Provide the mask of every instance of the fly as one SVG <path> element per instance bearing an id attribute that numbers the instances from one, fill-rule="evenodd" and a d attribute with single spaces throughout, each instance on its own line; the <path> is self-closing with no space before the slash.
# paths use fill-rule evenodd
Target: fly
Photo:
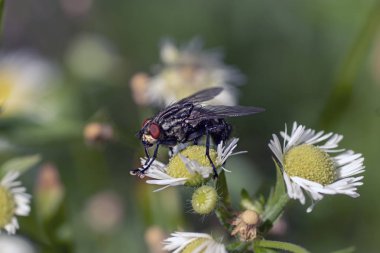
<path id="1" fill-rule="evenodd" d="M 211 88 L 200 91 L 190 96 L 176 102 L 163 109 L 155 116 L 144 121 L 141 129 L 137 134 L 143 145 L 147 159 L 142 169 L 136 169 L 131 171 L 131 175 L 137 175 L 142 178 L 157 156 L 158 150 L 160 145 L 172 147 L 180 143 L 192 142 L 196 145 L 203 136 L 206 136 L 206 155 L 213 169 L 215 179 L 218 175 L 215 166 L 209 154 L 210 144 L 210 138 L 216 144 L 226 141 L 230 136 L 232 129 L 231 125 L 225 121 L 225 117 L 236 117 L 250 115 L 264 111 L 264 109 L 256 107 L 244 106 L 202 105 L 201 103 L 212 99 L 222 92 L 223 88 Z M 155 147 L 152 158 L 147 150 L 155 144 Z"/>

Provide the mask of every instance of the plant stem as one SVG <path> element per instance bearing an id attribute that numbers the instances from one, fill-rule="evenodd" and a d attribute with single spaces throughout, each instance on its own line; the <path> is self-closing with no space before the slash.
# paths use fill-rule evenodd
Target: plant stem
<path id="1" fill-rule="evenodd" d="M 216 183 L 216 187 L 218 195 L 220 199 L 218 206 L 215 211 L 215 213 L 218 218 L 221 225 L 222 225 L 230 232 L 232 231 L 232 227 L 230 223 L 233 217 L 229 193 L 224 170 L 219 175 L 217 180 Z"/>
<path id="2" fill-rule="evenodd" d="M 257 247 L 267 248 L 283 250 L 290 252 L 297 253 L 310 253 L 310 252 L 302 247 L 299 246 L 291 243 L 285 242 L 276 241 L 264 240 L 258 240 L 254 242 L 254 246 Z"/>

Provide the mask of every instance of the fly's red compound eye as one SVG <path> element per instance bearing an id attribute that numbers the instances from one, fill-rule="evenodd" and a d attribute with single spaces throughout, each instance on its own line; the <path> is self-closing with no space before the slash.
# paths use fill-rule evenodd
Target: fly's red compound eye
<path id="1" fill-rule="evenodd" d="M 160 134 L 160 129 L 159 127 L 156 123 L 152 123 L 149 128 L 150 135 L 155 139 L 159 139 L 158 138 Z"/>
<path id="2" fill-rule="evenodd" d="M 143 122 L 142 127 L 143 127 L 151 120 L 149 119 L 145 119 Z"/>

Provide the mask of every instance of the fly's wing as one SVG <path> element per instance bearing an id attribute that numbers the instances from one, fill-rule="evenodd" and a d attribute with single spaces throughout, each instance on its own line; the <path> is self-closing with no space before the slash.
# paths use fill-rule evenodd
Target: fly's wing
<path id="1" fill-rule="evenodd" d="M 206 106 L 202 108 L 207 111 L 208 111 L 215 117 L 234 117 L 245 116 L 265 111 L 265 109 L 257 107 L 245 106 L 238 106 L 240 105 L 234 106 L 225 106 L 221 105 L 213 106 L 209 105 L 211 106 Z"/>
<path id="2" fill-rule="evenodd" d="M 194 108 L 189 118 L 187 119 L 188 123 L 196 124 L 201 121 L 209 119 L 216 119 L 230 117 L 234 117 L 245 116 L 265 111 L 265 109 L 256 107 L 244 106 L 225 106 L 221 105 L 213 106 L 209 105 L 203 107 L 197 106 L 199 107 Z"/>
<path id="3" fill-rule="evenodd" d="M 155 116 L 154 121 L 160 123 L 173 117 L 174 116 L 178 118 L 182 118 L 184 119 L 190 116 L 190 113 L 194 106 L 202 102 L 207 101 L 212 99 L 222 92 L 223 88 L 217 87 L 202 90 L 192 95 L 182 99 L 172 104 L 165 108 Z"/>
<path id="4" fill-rule="evenodd" d="M 222 92 L 223 88 L 219 87 L 214 87 L 216 88 L 211 88 L 202 90 L 177 102 L 176 101 L 176 105 L 178 103 L 182 104 L 183 103 L 199 103 L 213 99 L 215 97 Z"/>

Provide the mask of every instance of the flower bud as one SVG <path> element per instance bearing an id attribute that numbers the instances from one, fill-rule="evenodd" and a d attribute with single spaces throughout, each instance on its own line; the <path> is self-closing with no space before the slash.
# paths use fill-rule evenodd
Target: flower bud
<path id="1" fill-rule="evenodd" d="M 260 221 L 259 216 L 255 211 L 250 210 L 246 210 L 238 215 L 232 223 L 234 227 L 233 231 L 231 233 L 232 236 L 238 235 L 241 241 L 250 241 L 256 238 L 257 232 L 257 226 L 259 222 Z"/>
<path id="2" fill-rule="evenodd" d="M 58 170 L 53 164 L 48 163 L 43 165 L 39 171 L 37 179 L 36 190 L 36 207 L 40 216 L 44 219 L 48 219 L 52 217 L 56 213 L 62 202 L 65 194 Z"/>
<path id="3" fill-rule="evenodd" d="M 195 190 L 192 196 L 192 200 L 191 201 L 193 210 L 197 213 L 203 215 L 211 213 L 214 209 L 215 209 L 218 197 L 217 194 L 216 190 L 214 188 L 210 186 L 204 185 Z"/>
<path id="4" fill-rule="evenodd" d="M 84 138 L 86 142 L 90 145 L 99 144 L 113 139 L 114 134 L 112 126 L 108 124 L 102 123 L 94 122 L 86 125 L 83 131 Z"/>

